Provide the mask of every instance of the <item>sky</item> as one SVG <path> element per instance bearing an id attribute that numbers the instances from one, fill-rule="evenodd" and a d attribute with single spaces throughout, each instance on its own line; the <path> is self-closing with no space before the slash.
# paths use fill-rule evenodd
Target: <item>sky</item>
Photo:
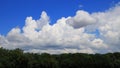
<path id="1" fill-rule="evenodd" d="M 34 0 L 36 1 L 32 0 L 0 0 L 0 25 L 1 23 L 0 29 L 0 33 L 4 35 L 6 35 L 8 32 L 9 31 L 14 27 L 19 26 L 21 29 L 24 26 L 26 17 L 31 16 L 36 20 L 37 18 L 38 20 L 42 11 L 46 11 L 48 15 L 49 17 L 50 15 L 50 20 L 51 22 L 49 23 L 53 24 L 57 21 L 56 20 L 61 18 L 62 17 L 74 16 L 76 11 L 79 10 L 84 10 L 89 12 L 90 13 L 104 11 L 107 9 L 108 9 L 118 2 L 120 1 L 118 0 L 103 0 L 105 1 L 97 0 Z M 7 28 L 6 26 L 7 23 Z"/>
<path id="2" fill-rule="evenodd" d="M 41 53 L 45 52 L 53 54 L 66 53 L 74 53 L 78 52 L 83 53 L 99 53 L 116 52 L 120 52 L 120 44 L 119 46 L 120 38 L 120 33 L 119 29 L 120 21 L 120 6 L 119 4 L 120 0 L 69 0 L 18 0 L 20 1 L 14 0 L 0 0 L 0 46 L 6 48 L 11 49 L 20 48 L 24 50 L 26 52 L 30 52 Z"/>

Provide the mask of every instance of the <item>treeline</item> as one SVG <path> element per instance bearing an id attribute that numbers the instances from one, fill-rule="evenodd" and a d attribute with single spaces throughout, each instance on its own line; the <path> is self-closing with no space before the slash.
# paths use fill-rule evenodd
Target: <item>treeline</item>
<path id="1" fill-rule="evenodd" d="M 31 53 L 25 53 L 20 49 L 11 50 L 0 48 L 0 68 L 120 68 L 120 53 L 118 52 L 114 53 L 100 54 L 88 54 L 78 53 L 70 54 L 72 53 L 67 54 L 63 54 L 55 55 L 55 54 L 53 55 L 45 53 L 41 54 Z"/>

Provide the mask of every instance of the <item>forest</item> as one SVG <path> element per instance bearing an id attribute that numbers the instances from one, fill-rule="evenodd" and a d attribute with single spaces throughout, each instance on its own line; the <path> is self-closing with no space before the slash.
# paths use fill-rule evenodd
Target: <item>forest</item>
<path id="1" fill-rule="evenodd" d="M 0 48 L 0 68 L 120 68 L 120 53 L 118 52 L 113 53 L 99 54 L 94 54 L 78 53 L 73 53 L 59 54 L 55 54 L 41 53 L 43 54 L 35 53 L 24 53 L 24 51 L 18 48 L 13 50 L 3 49 L 5 48 Z"/>

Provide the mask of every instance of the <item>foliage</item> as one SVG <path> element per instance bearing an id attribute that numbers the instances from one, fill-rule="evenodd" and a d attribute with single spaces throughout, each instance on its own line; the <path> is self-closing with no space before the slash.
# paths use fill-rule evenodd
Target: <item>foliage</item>
<path id="1" fill-rule="evenodd" d="M 33 53 L 24 53 L 23 50 L 16 48 L 18 49 L 12 50 L 11 50 L 0 48 L 0 68 L 119 68 L 120 66 L 120 53 L 118 52 L 113 53 L 101 54 L 87 54 L 79 53 L 59 54 L 53 54 L 53 55 L 45 53 L 41 54 Z"/>

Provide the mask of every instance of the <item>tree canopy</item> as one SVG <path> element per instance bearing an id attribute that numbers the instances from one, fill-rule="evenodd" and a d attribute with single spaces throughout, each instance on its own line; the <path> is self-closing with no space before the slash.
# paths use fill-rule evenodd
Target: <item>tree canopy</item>
<path id="1" fill-rule="evenodd" d="M 13 50 L 3 49 L 5 48 L 0 48 L 0 68 L 119 68 L 120 66 L 120 53 L 118 52 L 113 53 L 101 54 L 91 54 L 79 53 L 75 53 L 59 54 L 52 54 L 44 53 L 40 54 L 36 53 L 24 53 L 23 50 L 22 50 L 18 48 Z"/>

